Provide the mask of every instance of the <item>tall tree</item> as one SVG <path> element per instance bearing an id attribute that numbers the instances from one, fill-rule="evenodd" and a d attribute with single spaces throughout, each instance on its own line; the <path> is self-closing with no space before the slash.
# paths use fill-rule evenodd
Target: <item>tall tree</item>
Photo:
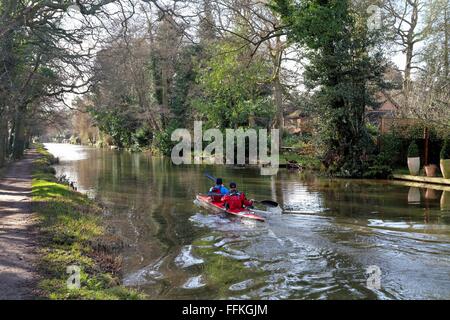
<path id="1" fill-rule="evenodd" d="M 383 7 L 387 14 L 389 23 L 389 27 L 392 31 L 390 37 L 394 44 L 394 52 L 399 52 L 403 54 L 404 58 L 403 80 L 402 98 L 394 102 L 406 108 L 414 101 L 414 74 L 421 69 L 422 58 L 421 53 L 422 49 L 435 30 L 436 24 L 445 12 L 444 7 L 448 7 L 448 0 L 388 0 L 384 2 Z"/>
<path id="2" fill-rule="evenodd" d="M 0 165 L 10 152 L 14 158 L 22 157 L 25 146 L 31 132 L 30 127 L 34 122 L 29 115 L 35 115 L 43 102 L 48 102 L 47 98 L 52 98 L 61 101 L 64 93 L 82 91 L 87 83 L 85 66 L 89 64 L 87 60 L 90 55 L 89 49 L 83 48 L 83 41 L 93 34 L 93 27 L 88 17 L 96 15 L 102 7 L 115 1 L 103 0 L 95 2 L 81 0 L 76 2 L 79 12 L 86 16 L 79 27 L 67 28 L 64 23 L 66 12 L 73 3 L 66 1 L 18 1 L 6 0 L 1 2 L 0 9 L 0 48 L 2 55 L 0 77 L 0 111 L 3 121 L 0 125 Z M 9 141 L 5 146 L 7 131 L 10 130 Z M 13 150 L 8 150 L 11 144 Z"/>
<path id="3" fill-rule="evenodd" d="M 306 86 L 316 89 L 316 100 L 321 113 L 321 120 L 323 124 L 322 135 L 325 149 L 324 162 L 331 172 L 339 175 L 356 177 L 362 175 L 367 165 L 367 156 L 371 152 L 365 124 L 365 109 L 371 102 L 371 87 L 381 79 L 384 67 L 381 52 L 376 49 L 377 40 L 376 32 L 370 32 L 367 23 L 367 16 L 363 15 L 347 0 L 308 0 L 300 2 L 288 0 L 275 0 L 274 8 L 282 15 L 284 21 L 287 25 L 288 35 L 292 41 L 296 41 L 307 49 L 306 55 L 309 61 L 305 69 Z"/>
<path id="4" fill-rule="evenodd" d="M 221 128 L 254 127 L 254 117 L 261 117 L 269 119 L 273 116 L 273 105 L 270 97 L 271 93 L 266 81 L 270 76 L 270 65 L 259 56 L 254 56 L 251 61 L 247 51 L 240 50 L 242 43 L 220 41 L 210 48 L 210 58 L 197 71 L 198 75 L 197 80 L 200 85 L 203 94 L 193 99 L 193 104 L 210 126 Z"/>
<path id="5" fill-rule="evenodd" d="M 408 95 L 408 101 L 402 104 L 399 112 L 401 116 L 414 118 L 422 120 L 429 126 L 439 127 L 449 129 L 450 125 L 450 98 L 449 51 L 450 47 L 449 38 L 449 31 L 450 19 L 449 14 L 450 3 L 446 0 L 437 0 L 429 4 L 426 8 L 424 16 L 422 19 L 428 27 L 428 31 L 424 36 L 422 48 L 418 51 L 416 60 L 417 66 L 417 70 L 414 78 L 411 83 L 411 89 Z"/>
<path id="6" fill-rule="evenodd" d="M 183 40 L 183 32 L 174 25 L 170 16 L 164 15 L 160 24 L 157 30 L 151 54 L 152 63 L 153 79 L 155 87 L 155 97 L 158 104 L 161 116 L 162 128 L 166 127 L 169 121 L 170 115 L 170 100 L 173 78 L 175 74 L 174 66 L 176 65 L 177 60 Z"/>

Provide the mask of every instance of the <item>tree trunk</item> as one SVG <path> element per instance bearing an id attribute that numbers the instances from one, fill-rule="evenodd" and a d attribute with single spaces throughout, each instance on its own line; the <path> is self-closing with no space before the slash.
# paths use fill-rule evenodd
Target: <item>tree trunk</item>
<path id="1" fill-rule="evenodd" d="M 7 153 L 9 156 L 12 152 L 14 140 L 15 126 L 15 121 L 11 121 L 9 136 L 9 137 L 7 141 L 7 145 L 8 149 L 7 148 Z"/>
<path id="2" fill-rule="evenodd" d="M 407 49 L 406 55 L 406 59 L 405 76 L 403 87 L 404 92 L 406 99 L 407 104 L 408 102 L 409 95 L 411 88 L 411 70 L 412 64 L 413 48 L 413 44 L 409 45 Z"/>
<path id="3" fill-rule="evenodd" d="M 256 123 L 254 114 L 253 113 L 249 115 L 248 124 L 250 128 L 252 128 L 256 127 Z"/>
<path id="4" fill-rule="evenodd" d="M 12 30 L 8 30 L 3 36 L 0 42 L 0 63 L 1 67 L 0 72 L 0 146 L 0 165 L 4 165 L 5 160 L 9 153 L 7 142 L 8 130 L 8 122 L 9 108 L 11 97 L 12 81 L 14 78 L 14 72 L 16 65 L 16 60 L 14 56 L 13 43 L 13 34 Z M 14 11 L 18 3 L 14 1 L 9 1 L 4 3 L 3 9 L 8 11 L 1 17 L 9 17 Z"/>
<path id="5" fill-rule="evenodd" d="M 411 90 L 411 81 L 412 65 L 414 54 L 415 34 L 415 30 L 418 22 L 419 6 L 418 2 L 416 1 L 411 3 L 412 7 L 411 20 L 410 27 L 407 34 L 406 47 L 406 56 L 405 75 L 404 79 L 403 88 L 406 104 L 409 105 L 409 94 Z"/>
<path id="6" fill-rule="evenodd" d="M 25 111 L 23 107 L 18 107 L 18 109 L 16 113 L 15 123 L 15 127 L 14 140 L 12 152 L 13 159 L 17 160 L 22 158 L 24 154 L 25 142 Z"/>
<path id="7" fill-rule="evenodd" d="M 449 25 L 448 16 L 448 11 L 446 6 L 444 13 L 444 62 L 444 67 L 445 77 L 448 79 L 450 75 L 449 72 L 449 29 L 447 26 Z"/>
<path id="8" fill-rule="evenodd" d="M 276 37 L 275 42 L 273 47 L 269 46 L 273 67 L 273 78 L 272 82 L 274 94 L 274 102 L 276 109 L 276 126 L 280 132 L 279 146 L 281 149 L 283 140 L 284 126 L 285 122 L 284 119 L 283 96 L 283 88 L 282 84 L 280 80 L 281 72 L 281 65 L 284 49 L 284 45 L 280 37 Z"/>
<path id="9" fill-rule="evenodd" d="M 0 119 L 0 167 L 4 167 L 8 153 L 7 138 L 8 134 L 7 121 L 6 117 L 3 114 Z"/>
<path id="10" fill-rule="evenodd" d="M 429 139 L 430 135 L 429 132 L 429 128 L 427 127 L 425 127 L 424 132 L 424 164 L 426 167 L 429 163 Z"/>
<path id="11" fill-rule="evenodd" d="M 280 133 L 280 149 L 282 146 L 282 140 L 284 129 L 284 118 L 283 99 L 282 86 L 279 79 L 278 75 L 275 79 L 273 84 L 274 88 L 274 94 L 276 109 L 277 128 L 279 129 Z"/>
<path id="12" fill-rule="evenodd" d="M 161 72 L 162 92 L 162 106 L 163 110 L 162 115 L 162 126 L 165 130 L 165 128 L 167 124 L 166 117 L 166 113 L 168 112 L 169 108 L 169 85 L 168 80 L 169 82 L 168 75 L 168 67 L 167 62 L 164 62 L 162 68 Z"/>

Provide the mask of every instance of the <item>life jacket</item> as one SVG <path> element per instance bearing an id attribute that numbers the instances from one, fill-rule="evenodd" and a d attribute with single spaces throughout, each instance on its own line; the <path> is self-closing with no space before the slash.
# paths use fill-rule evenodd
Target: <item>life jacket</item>
<path id="1" fill-rule="evenodd" d="M 230 210 L 235 210 L 242 209 L 243 207 L 242 194 L 238 192 L 234 192 L 236 193 L 231 193 L 228 195 L 224 197 L 225 206 Z"/>
<path id="2" fill-rule="evenodd" d="M 213 202 L 221 202 L 222 198 L 221 189 L 220 187 L 214 186 L 215 187 L 211 188 L 210 193 L 216 193 L 219 195 L 212 195 L 211 198 Z"/>

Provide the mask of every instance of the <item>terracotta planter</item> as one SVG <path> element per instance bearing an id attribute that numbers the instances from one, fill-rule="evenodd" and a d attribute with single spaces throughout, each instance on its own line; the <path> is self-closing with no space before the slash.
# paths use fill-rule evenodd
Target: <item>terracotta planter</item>
<path id="1" fill-rule="evenodd" d="M 436 176 L 437 166 L 433 164 L 432 165 L 428 165 L 424 167 L 426 174 L 429 177 L 434 177 Z"/>
<path id="2" fill-rule="evenodd" d="M 408 158 L 407 163 L 408 163 L 408 167 L 410 172 L 410 174 L 415 176 L 419 174 L 420 168 L 420 157 L 416 157 L 414 158 Z"/>
<path id="3" fill-rule="evenodd" d="M 441 172 L 444 178 L 446 179 L 450 179 L 450 159 L 445 159 L 440 161 Z"/>

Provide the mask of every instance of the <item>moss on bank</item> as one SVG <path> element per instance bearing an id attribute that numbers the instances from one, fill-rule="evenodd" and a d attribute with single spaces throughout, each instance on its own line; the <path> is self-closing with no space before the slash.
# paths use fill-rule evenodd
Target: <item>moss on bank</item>
<path id="1" fill-rule="evenodd" d="M 39 226 L 42 236 L 40 258 L 38 267 L 41 275 L 39 286 L 42 296 L 51 299 L 139 299 L 146 298 L 143 294 L 120 285 L 119 277 L 121 265 L 121 259 L 118 251 L 121 247 L 122 242 L 117 238 L 108 234 L 101 220 L 102 209 L 95 203 L 80 193 L 71 190 L 68 186 L 58 183 L 55 177 L 55 171 L 51 166 L 55 161 L 54 157 L 41 145 L 37 145 L 36 149 L 41 154 L 40 158 L 34 161 L 33 168 L 32 194 L 34 211 L 39 215 Z M 77 289 L 68 289 L 67 284 L 68 275 L 67 267 L 72 265 L 80 267 L 80 280 L 81 287 Z"/>

